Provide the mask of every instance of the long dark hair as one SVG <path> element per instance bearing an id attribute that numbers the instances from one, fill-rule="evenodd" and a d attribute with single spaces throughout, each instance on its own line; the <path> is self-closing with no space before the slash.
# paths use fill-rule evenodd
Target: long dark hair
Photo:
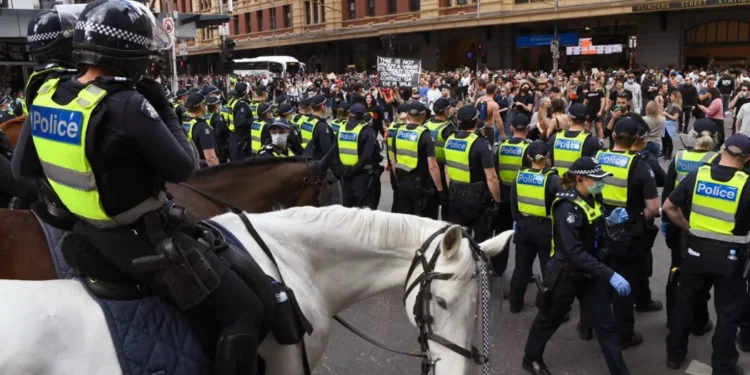
<path id="1" fill-rule="evenodd" d="M 560 181 L 563 190 L 569 190 L 574 189 L 577 183 L 577 180 L 576 175 L 572 174 L 568 172 L 566 172 L 562 175 L 561 179 L 561 183 Z"/>

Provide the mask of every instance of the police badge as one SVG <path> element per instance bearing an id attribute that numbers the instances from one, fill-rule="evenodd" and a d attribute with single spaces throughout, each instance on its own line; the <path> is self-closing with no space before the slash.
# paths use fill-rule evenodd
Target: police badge
<path id="1" fill-rule="evenodd" d="M 566 220 L 568 224 L 574 224 L 576 220 L 576 219 L 575 215 L 571 212 L 569 212 L 567 217 Z"/>

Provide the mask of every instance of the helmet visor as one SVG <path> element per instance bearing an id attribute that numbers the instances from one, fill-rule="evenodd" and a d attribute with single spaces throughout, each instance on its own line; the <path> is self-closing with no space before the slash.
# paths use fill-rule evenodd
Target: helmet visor
<path id="1" fill-rule="evenodd" d="M 147 6 L 143 3 L 127 0 L 126 2 L 136 10 L 141 15 L 145 16 L 151 24 L 152 32 L 152 36 L 145 47 L 152 51 L 160 51 L 172 47 L 172 39 L 167 31 L 163 27 L 161 22 L 159 22 Z"/>
<path id="2" fill-rule="evenodd" d="M 77 20 L 82 12 L 86 5 L 84 4 L 72 4 L 70 5 L 56 5 L 53 9 L 57 12 L 60 23 L 61 31 L 65 37 L 71 37 L 75 28 Z"/>

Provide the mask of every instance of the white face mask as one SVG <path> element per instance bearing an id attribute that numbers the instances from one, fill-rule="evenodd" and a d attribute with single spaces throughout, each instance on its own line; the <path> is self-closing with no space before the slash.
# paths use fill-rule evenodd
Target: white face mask
<path id="1" fill-rule="evenodd" d="M 633 78 L 629 78 L 628 80 L 627 78 L 628 83 L 633 83 L 634 81 L 634 79 Z"/>
<path id="2" fill-rule="evenodd" d="M 273 144 L 280 147 L 284 147 L 285 146 L 287 142 L 288 134 L 280 133 L 278 134 L 273 134 L 271 135 L 271 139 Z"/>

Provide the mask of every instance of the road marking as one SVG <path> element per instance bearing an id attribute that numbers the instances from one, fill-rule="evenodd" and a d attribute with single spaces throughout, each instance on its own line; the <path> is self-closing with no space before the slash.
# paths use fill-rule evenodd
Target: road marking
<path id="1" fill-rule="evenodd" d="M 692 360 L 686 371 L 686 374 L 697 375 L 712 375 L 712 369 L 710 366 L 695 360 Z"/>

